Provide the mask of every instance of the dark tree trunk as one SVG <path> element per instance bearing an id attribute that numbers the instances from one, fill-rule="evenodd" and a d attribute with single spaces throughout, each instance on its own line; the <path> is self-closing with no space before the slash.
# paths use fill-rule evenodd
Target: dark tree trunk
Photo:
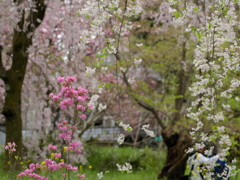
<path id="1" fill-rule="evenodd" d="M 157 179 L 161 179 L 166 176 L 168 180 L 178 180 L 182 175 L 183 177 L 184 173 L 186 166 L 187 155 L 185 151 L 190 145 L 191 147 L 191 140 L 190 136 L 186 133 L 182 132 L 180 133 L 175 132 L 171 129 L 166 129 L 162 131 L 162 133 L 163 139 L 167 147 L 167 157 L 163 168 L 159 174 Z"/>
<path id="2" fill-rule="evenodd" d="M 43 20 L 45 14 L 46 6 L 44 3 L 44 0 L 36 0 L 36 11 L 31 9 L 28 19 L 24 19 L 25 14 L 24 10 L 22 13 L 22 17 L 18 24 L 19 28 L 22 29 L 25 21 L 29 21 L 28 30 L 24 31 L 20 31 L 14 30 L 13 38 L 12 43 L 12 68 L 6 71 L 3 66 L 1 57 L 0 60 L 0 78 L 2 78 L 5 84 L 6 90 L 6 94 L 5 101 L 2 114 L 5 116 L 6 122 L 6 142 L 15 142 L 17 145 L 17 150 L 13 156 L 17 156 L 22 157 L 22 149 L 23 145 L 22 140 L 22 129 L 21 106 L 21 92 L 25 74 L 28 60 L 28 55 L 27 51 L 28 47 L 32 44 L 32 36 L 28 36 L 29 33 L 33 33 L 40 24 L 37 19 Z M 9 169 L 9 165 L 7 163 L 9 160 L 8 152 L 6 151 L 5 169 Z M 18 2 L 21 3 L 21 1 Z"/>
<path id="3" fill-rule="evenodd" d="M 176 112 L 175 112 L 172 120 L 170 125 L 162 131 L 162 136 L 165 143 L 167 147 L 167 157 L 163 168 L 159 174 L 158 179 L 165 177 L 169 180 L 178 180 L 182 175 L 183 177 L 186 166 L 187 155 L 185 152 L 186 149 L 192 145 L 191 137 L 189 136 L 187 132 L 183 131 L 179 133 L 180 132 L 175 132 L 172 128 L 175 124 L 181 120 L 184 114 L 184 98 L 190 79 L 189 75 L 191 71 L 192 69 L 190 66 L 190 72 L 186 73 L 183 68 L 180 70 L 178 76 L 179 79 L 177 93 L 176 95 L 181 97 L 176 98 L 175 101 L 175 108 Z M 182 47 L 182 61 L 185 61 L 186 57 L 186 44 L 187 43 L 183 42 Z"/>
<path id="4" fill-rule="evenodd" d="M 21 107 L 21 94 L 22 86 L 26 69 L 27 61 L 26 47 L 23 47 L 23 41 L 25 40 L 24 33 L 20 33 L 14 32 L 13 45 L 13 60 L 12 58 L 13 63 L 12 67 L 10 70 L 6 71 L 6 76 L 4 79 L 5 84 L 6 88 L 6 95 L 5 102 L 3 110 L 3 115 L 5 116 L 6 120 L 6 142 L 15 142 L 17 145 L 17 150 L 16 155 L 20 156 L 21 158 L 22 154 L 22 130 Z M 8 152 L 6 152 L 6 156 L 7 158 L 8 156 Z M 9 161 L 8 157 L 6 161 Z"/>

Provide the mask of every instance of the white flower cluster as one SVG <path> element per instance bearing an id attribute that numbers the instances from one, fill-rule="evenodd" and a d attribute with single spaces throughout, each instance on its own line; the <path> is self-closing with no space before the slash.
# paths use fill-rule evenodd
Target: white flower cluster
<path id="1" fill-rule="evenodd" d="M 108 67 L 101 67 L 102 72 L 103 71 L 107 71 Z"/>
<path id="2" fill-rule="evenodd" d="M 220 121 L 224 121 L 224 119 L 225 119 L 222 111 L 220 112 L 216 112 L 218 113 L 214 115 L 210 114 L 208 115 L 207 119 L 209 120 L 213 120 L 215 123 Z"/>
<path id="3" fill-rule="evenodd" d="M 239 28 L 239 22 L 234 2 L 226 1 L 222 1 L 222 3 L 214 3 L 210 1 L 205 1 L 209 4 L 204 13 L 202 13 L 202 9 L 192 4 L 187 4 L 185 9 L 180 12 L 178 19 L 174 19 L 174 23 L 178 26 L 187 24 L 186 25 L 185 29 L 189 34 L 193 32 L 197 35 L 198 42 L 195 51 L 193 63 L 196 74 L 196 80 L 189 89 L 192 95 L 196 99 L 191 103 L 191 107 L 187 109 L 187 117 L 188 117 L 196 121 L 196 126 L 190 133 L 193 139 L 200 135 L 202 141 L 210 141 L 213 139 L 219 139 L 218 142 L 220 145 L 224 156 L 228 154 L 229 149 L 232 144 L 230 136 L 227 134 L 226 127 L 218 125 L 228 119 L 226 115 L 231 111 L 231 107 L 227 99 L 232 98 L 239 102 L 239 97 L 235 97 L 235 92 L 240 86 L 240 81 L 236 77 L 240 69 L 239 46 L 238 47 L 239 41 L 236 35 L 236 28 Z M 205 123 L 214 123 L 214 133 L 210 135 L 206 133 L 202 132 Z M 197 25 L 193 20 L 195 15 L 198 14 L 199 20 Z M 200 143 L 195 145 L 197 149 L 201 149 L 205 144 Z M 212 148 L 210 148 L 204 153 L 211 154 Z M 205 177 L 211 177 L 211 173 L 206 173 Z M 171 10 L 174 15 L 177 14 L 176 10 Z M 209 169 L 213 168 L 213 164 L 209 165 Z M 176 2 L 172 0 L 169 2 L 173 4 Z M 188 149 L 188 152 L 192 151 L 194 149 Z M 224 6 L 229 8 L 220 8 Z M 198 13 L 194 13 L 197 11 L 201 11 Z"/>
<path id="4" fill-rule="evenodd" d="M 120 134 L 118 137 L 117 141 L 120 146 L 124 141 L 125 137 L 125 135 L 121 134 Z"/>
<path id="5" fill-rule="evenodd" d="M 90 76 L 94 74 L 96 70 L 96 68 L 94 68 L 86 67 L 86 71 L 85 75 L 88 76 Z"/>
<path id="6" fill-rule="evenodd" d="M 104 178 L 103 177 L 103 172 L 99 172 L 101 173 L 97 173 L 98 179 Z"/>
<path id="7" fill-rule="evenodd" d="M 145 125 L 143 125 L 142 128 L 146 133 L 148 135 L 152 137 L 155 137 L 154 132 L 147 129 L 148 127 L 149 129 L 149 124 Z"/>
<path id="8" fill-rule="evenodd" d="M 126 20 L 126 16 L 128 17 L 135 16 L 141 13 L 143 9 L 142 8 L 142 1 L 138 0 L 130 1 L 126 4 L 126 8 L 123 8 L 121 2 L 118 0 L 106 0 L 102 1 L 94 0 L 89 0 L 84 2 L 82 7 L 76 13 L 81 17 L 81 21 L 84 22 L 89 21 L 87 22 L 91 22 L 85 26 L 90 28 L 86 30 L 81 30 L 80 41 L 77 45 L 82 48 L 89 44 L 93 39 L 97 41 L 100 40 L 100 41 L 95 43 L 104 49 L 104 55 L 109 55 L 118 53 L 118 43 L 124 43 L 124 41 L 129 34 L 133 26 L 132 22 Z M 86 76 L 94 75 L 96 68 L 87 67 L 86 72 Z M 111 24 L 111 29 L 107 30 L 106 29 L 105 25 L 109 20 L 110 17 L 112 19 Z M 115 38 L 106 38 L 107 36 L 109 37 L 107 33 L 113 33 L 117 36 L 111 36 Z M 132 78 L 129 78 L 129 83 L 133 83 L 135 81 L 133 76 Z M 125 68 L 121 70 L 124 72 L 127 70 Z M 137 44 L 137 46 L 141 46 L 142 44 Z M 140 64 L 140 60 L 138 60 L 137 63 Z M 103 71 L 107 70 L 102 68 L 102 72 Z M 105 44 L 101 42 L 108 42 Z M 97 59 L 100 60 L 100 58 Z"/>
<path id="9" fill-rule="evenodd" d="M 107 53 L 112 54 L 116 54 L 117 53 L 117 49 L 113 46 L 112 46 L 106 50 L 109 52 Z"/>
<path id="10" fill-rule="evenodd" d="M 202 141 L 201 143 L 196 143 L 196 145 L 195 143 L 196 149 L 202 149 L 206 146 L 205 145 Z"/>
<path id="11" fill-rule="evenodd" d="M 209 150 L 205 150 L 204 153 L 205 155 L 210 156 L 214 153 L 211 152 L 213 152 L 214 146 L 212 146 L 212 148 L 211 146 Z"/>
<path id="12" fill-rule="evenodd" d="M 209 140 L 208 134 L 207 133 L 203 133 L 203 131 L 200 135 L 202 141 L 204 142 Z"/>
<path id="13" fill-rule="evenodd" d="M 120 67 L 120 69 L 121 71 L 126 72 L 126 68 Z"/>
<path id="14" fill-rule="evenodd" d="M 188 148 L 188 151 L 187 149 L 186 153 L 190 153 L 194 151 L 194 148 Z"/>
<path id="15" fill-rule="evenodd" d="M 136 60 L 138 59 L 134 59 L 134 63 L 137 65 L 141 64 L 142 60 L 143 59 Z"/>
<path id="16" fill-rule="evenodd" d="M 121 165 L 117 164 L 115 165 L 117 166 L 119 171 L 123 172 L 126 171 L 127 173 L 131 173 L 132 171 L 132 167 L 130 163 L 125 163 L 125 165 Z"/>
<path id="17" fill-rule="evenodd" d="M 220 145 L 227 144 L 225 145 L 231 146 L 232 144 L 231 139 L 230 141 L 229 135 L 221 135 L 221 138 L 219 142 Z"/>
<path id="18" fill-rule="evenodd" d="M 88 104 L 90 107 L 91 105 L 93 110 L 94 109 L 97 101 L 100 96 L 96 94 L 94 96 L 93 94 Z"/>
<path id="19" fill-rule="evenodd" d="M 232 163 L 236 163 L 237 161 L 235 157 L 232 161 Z"/>
<path id="20" fill-rule="evenodd" d="M 98 111 L 100 112 L 106 109 L 107 105 L 103 105 L 100 103 L 98 107 Z"/>
<path id="21" fill-rule="evenodd" d="M 219 127 L 218 126 L 218 131 L 222 133 L 225 132 L 225 127 L 223 126 Z"/>
<path id="22" fill-rule="evenodd" d="M 143 45 L 143 43 L 139 43 L 138 45 L 138 43 L 135 45 L 139 47 Z"/>
<path id="23" fill-rule="evenodd" d="M 129 77 L 128 80 L 128 81 L 131 85 L 134 81 L 135 83 L 135 78 L 133 77 Z"/>
<path id="24" fill-rule="evenodd" d="M 121 121 L 119 125 L 119 126 L 123 127 L 125 131 L 132 131 L 132 127 L 128 124 L 123 124 Z"/>
<path id="25" fill-rule="evenodd" d="M 98 87 L 98 93 L 101 94 L 102 94 L 103 90 L 104 89 L 100 87 L 99 89 Z"/>

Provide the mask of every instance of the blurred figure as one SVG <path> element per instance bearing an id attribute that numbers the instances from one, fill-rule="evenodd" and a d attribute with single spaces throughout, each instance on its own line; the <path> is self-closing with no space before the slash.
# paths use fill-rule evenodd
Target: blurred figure
<path id="1" fill-rule="evenodd" d="M 204 155 L 204 151 L 208 149 L 209 147 L 207 143 L 203 143 L 205 144 L 205 147 L 201 149 L 196 150 L 198 151 L 193 151 L 189 156 L 187 163 L 190 168 L 190 174 L 188 178 L 188 179 L 193 180 L 204 180 L 203 176 L 204 166 L 205 165 L 211 164 L 216 162 L 220 157 L 220 155 L 212 155 L 211 157 L 207 157 Z"/>
<path id="2" fill-rule="evenodd" d="M 230 170 L 228 166 L 227 167 L 227 162 L 223 160 L 218 159 L 216 162 L 216 165 L 213 170 L 214 175 L 211 177 L 215 180 L 221 180 L 225 179 L 223 180 L 229 179 L 229 174 Z M 210 157 L 210 158 L 214 156 L 218 153 L 218 150 L 216 144 L 213 144 L 214 149 L 213 147 L 212 155 L 208 157 Z"/>

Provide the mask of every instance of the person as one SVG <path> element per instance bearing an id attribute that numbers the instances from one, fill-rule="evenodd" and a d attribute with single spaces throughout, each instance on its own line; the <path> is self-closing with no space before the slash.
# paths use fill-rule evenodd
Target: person
<path id="1" fill-rule="evenodd" d="M 204 152 L 206 149 L 206 144 L 205 147 L 197 150 L 198 151 L 193 151 L 190 155 L 187 161 L 187 163 L 190 169 L 190 174 L 189 179 L 192 180 L 204 180 L 203 173 L 204 175 L 204 165 L 211 164 L 211 163 L 215 163 L 220 157 L 218 154 L 211 157 L 208 157 L 204 156 Z"/>
<path id="2" fill-rule="evenodd" d="M 220 160 L 219 158 L 216 162 L 216 164 L 213 169 L 213 173 L 214 173 L 212 177 L 213 177 L 214 180 L 218 180 L 229 179 L 229 173 L 230 171 L 228 165 L 227 167 L 227 162 L 224 160 Z M 218 152 L 216 144 L 213 144 L 214 149 L 213 147 L 212 155 L 209 156 L 210 158 L 216 155 Z"/>

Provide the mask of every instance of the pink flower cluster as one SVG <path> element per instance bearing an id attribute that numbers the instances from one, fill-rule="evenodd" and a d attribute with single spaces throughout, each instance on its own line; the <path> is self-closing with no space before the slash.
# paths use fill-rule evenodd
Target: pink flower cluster
<path id="1" fill-rule="evenodd" d="M 26 172 L 24 172 L 20 173 L 17 177 L 19 179 L 25 176 L 28 176 L 35 179 L 40 180 L 49 180 L 49 178 L 47 177 L 40 176 L 40 175 L 35 173 L 31 173 L 27 174 Z"/>
<path id="2" fill-rule="evenodd" d="M 76 126 L 74 126 L 65 121 L 62 122 L 57 124 L 58 128 L 63 131 L 71 130 L 75 130 L 76 128 Z"/>
<path id="3" fill-rule="evenodd" d="M 85 112 L 89 106 L 83 104 L 85 100 L 89 99 L 88 95 L 88 91 L 80 87 L 76 89 L 71 86 L 71 83 L 76 81 L 75 77 L 59 77 L 58 82 L 62 84 L 62 90 L 57 96 L 52 93 L 48 96 L 55 102 L 59 104 L 62 109 L 66 109 L 71 106 L 74 106 L 78 111 Z M 19 174 L 16 178 L 29 177 L 32 179 L 39 180 L 49 180 L 49 178 L 41 176 L 35 173 L 36 170 L 45 171 L 50 171 L 52 172 L 63 169 L 67 170 L 78 171 L 78 167 L 75 167 L 70 164 L 66 164 L 62 162 L 57 163 L 57 162 L 51 159 L 46 159 L 41 165 L 37 164 L 33 164 L 33 163 L 29 165 L 29 169 L 27 169 Z M 77 127 L 72 125 L 67 122 L 62 122 L 57 124 L 57 127 L 64 132 L 59 134 L 59 138 L 65 140 L 70 145 L 63 149 L 72 152 L 80 153 L 82 152 L 80 148 L 81 147 L 81 143 L 75 141 L 71 142 L 73 130 Z M 15 151 L 16 143 L 8 143 L 5 149 L 11 152 Z M 58 159 L 62 157 L 62 153 L 51 153 L 51 157 Z M 49 143 L 48 148 L 51 152 L 57 150 L 57 146 L 50 144 Z M 81 179 L 85 179 L 85 174 L 76 174 Z M 86 114 L 81 114 L 80 118 L 84 119 L 86 118 Z M 67 174 L 62 174 L 62 177 L 66 178 Z"/>
<path id="4" fill-rule="evenodd" d="M 11 153 L 12 153 L 16 151 L 16 147 L 15 149 L 16 145 L 14 141 L 13 143 L 10 142 L 9 141 L 5 147 L 5 150 L 8 150 L 10 154 Z"/>
<path id="5" fill-rule="evenodd" d="M 62 154 L 60 153 L 56 153 L 55 152 L 54 157 L 59 158 L 63 157 L 62 156 Z"/>
<path id="6" fill-rule="evenodd" d="M 73 126 L 69 124 L 70 123 L 63 121 L 65 122 L 58 123 L 58 125 L 57 125 L 60 130 L 65 132 L 60 134 L 59 133 L 59 138 L 63 139 L 67 141 L 71 141 L 72 131 L 73 130 L 77 129 L 76 128 L 76 126 Z"/>
<path id="7" fill-rule="evenodd" d="M 84 179 L 85 178 L 85 174 L 79 175 L 81 174 L 76 175 L 81 179 Z M 62 177 L 66 178 L 66 174 L 62 174 Z"/>
<path id="8" fill-rule="evenodd" d="M 49 144 L 48 147 L 49 150 L 52 151 L 56 150 L 57 148 L 57 146 Z"/>
<path id="9" fill-rule="evenodd" d="M 76 175 L 81 179 L 84 179 L 85 178 L 85 174 L 79 175 L 81 174 Z"/>
<path id="10" fill-rule="evenodd" d="M 31 163 L 29 166 L 29 169 L 27 169 L 23 172 L 21 172 L 18 176 L 17 174 L 17 178 L 21 178 L 25 176 L 28 177 L 34 178 L 38 180 L 48 180 L 48 178 L 46 177 L 41 176 L 33 172 L 37 170 L 37 169 L 44 170 L 50 170 L 52 172 L 62 169 L 65 169 L 75 171 L 75 172 L 78 171 L 78 167 L 75 167 L 70 164 L 65 164 L 64 162 L 56 163 L 57 162 L 50 159 L 46 159 L 42 165 L 36 164 Z"/>
<path id="11" fill-rule="evenodd" d="M 59 134 L 59 138 L 64 139 L 66 141 L 71 141 L 71 137 L 72 133 L 71 131 L 66 131 L 66 132 Z"/>
<path id="12" fill-rule="evenodd" d="M 81 143 L 75 141 L 69 144 L 71 145 L 68 147 L 67 146 L 67 150 L 74 152 L 76 152 L 80 154 L 82 151 L 79 149 L 77 148 L 81 146 Z"/>
<path id="13" fill-rule="evenodd" d="M 69 124 L 70 123 L 63 121 L 65 122 L 58 123 L 58 128 L 62 131 L 64 131 L 64 133 L 59 134 L 59 138 L 63 139 L 67 141 L 71 141 L 72 130 L 76 129 L 76 126 L 73 126 Z M 81 143 L 77 142 L 73 141 L 75 142 L 70 143 L 70 146 L 65 148 L 67 149 L 66 150 L 74 152 L 80 153 L 83 152 L 79 149 L 77 148 L 81 146 Z"/>
<path id="14" fill-rule="evenodd" d="M 26 176 L 27 178 L 27 176 L 38 180 L 49 180 L 48 177 L 44 177 L 39 175 L 40 174 L 33 173 L 36 169 L 40 169 L 41 167 L 42 166 L 38 164 L 34 164 L 32 163 L 29 165 L 29 169 L 27 169 L 23 172 L 22 172 L 19 174 L 17 176 L 18 179 L 22 179 L 21 178 Z"/>
<path id="15" fill-rule="evenodd" d="M 81 105 L 78 103 L 84 103 L 84 101 L 90 99 L 88 95 L 88 91 L 85 89 L 81 87 L 75 88 L 71 85 L 71 83 L 76 81 L 76 78 L 74 77 L 69 77 L 69 76 L 65 78 L 64 77 L 60 77 L 56 80 L 58 80 L 58 82 L 62 84 L 62 88 L 59 94 L 58 95 L 54 95 L 52 92 L 49 96 L 55 103 L 59 103 L 60 107 L 64 110 L 68 108 L 69 107 L 74 107 L 78 110 L 82 112 L 86 111 L 87 107 L 87 105 Z"/>

